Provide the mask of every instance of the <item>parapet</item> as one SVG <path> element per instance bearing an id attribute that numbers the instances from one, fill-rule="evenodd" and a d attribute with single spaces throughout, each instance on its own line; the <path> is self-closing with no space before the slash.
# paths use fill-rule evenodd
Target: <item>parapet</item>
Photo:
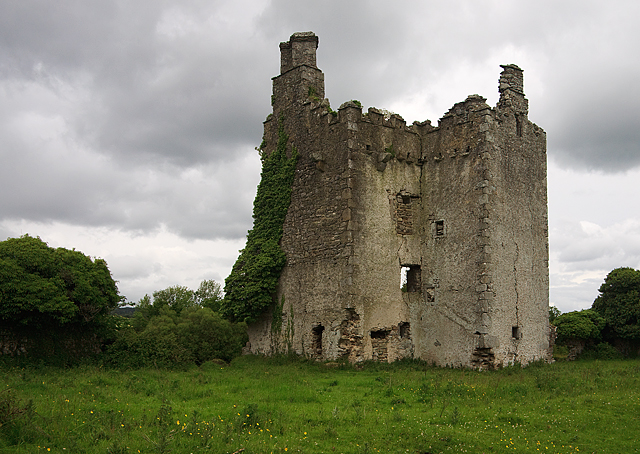
<path id="1" fill-rule="evenodd" d="M 319 40 L 315 33 L 311 32 L 298 32 L 291 35 L 289 42 L 280 42 L 281 60 L 281 74 L 282 74 L 296 67 L 305 65 L 316 68 L 316 52 Z"/>

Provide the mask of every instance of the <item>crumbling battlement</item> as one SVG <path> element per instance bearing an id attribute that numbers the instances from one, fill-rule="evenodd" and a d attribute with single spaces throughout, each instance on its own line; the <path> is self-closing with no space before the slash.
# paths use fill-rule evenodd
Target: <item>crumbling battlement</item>
<path id="1" fill-rule="evenodd" d="M 546 136 L 543 130 L 528 120 L 528 103 L 523 92 L 523 71 L 515 65 L 505 65 L 499 80 L 500 100 L 492 109 L 479 94 L 454 105 L 434 127 L 429 120 L 408 125 L 401 116 L 371 107 L 365 113 L 357 101 L 344 102 L 335 112 L 324 95 L 324 75 L 316 66 L 317 37 L 311 32 L 293 34 L 288 42 L 281 44 L 281 74 L 273 78 L 272 113 L 264 123 L 264 149 L 267 154 L 276 148 L 280 120 L 299 156 L 281 245 L 288 259 L 280 279 L 276 298 L 282 309 L 282 327 L 273 330 L 270 312 L 248 328 L 252 352 L 269 354 L 287 349 L 319 359 L 335 359 L 392 361 L 404 357 L 417 357 L 442 365 L 489 368 L 517 361 L 524 363 L 548 356 L 548 259 L 546 177 Z"/>

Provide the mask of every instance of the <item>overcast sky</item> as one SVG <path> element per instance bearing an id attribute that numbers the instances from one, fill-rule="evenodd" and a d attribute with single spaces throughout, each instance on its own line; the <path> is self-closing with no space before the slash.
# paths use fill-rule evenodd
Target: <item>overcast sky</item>
<path id="1" fill-rule="evenodd" d="M 334 108 L 351 99 L 399 113 L 408 123 L 430 119 L 434 124 L 454 104 L 477 92 L 495 106 L 500 64 L 515 63 L 525 70 L 525 92 L 530 104 L 529 118 L 548 132 L 551 303 L 564 312 L 590 307 L 607 272 L 622 265 L 640 268 L 640 100 L 640 1 L 504 1 L 194 0 L 22 0 L 0 2 L 0 239 L 28 234 L 40 237 L 51 246 L 73 248 L 107 261 L 121 292 L 130 302 L 174 284 L 196 288 L 203 279 L 225 280 L 252 224 L 251 210 L 261 167 L 255 148 L 261 141 L 263 120 L 270 112 L 271 78 L 279 73 L 279 43 L 297 31 L 314 31 L 319 37 L 318 66 L 325 74 L 326 94 Z"/>

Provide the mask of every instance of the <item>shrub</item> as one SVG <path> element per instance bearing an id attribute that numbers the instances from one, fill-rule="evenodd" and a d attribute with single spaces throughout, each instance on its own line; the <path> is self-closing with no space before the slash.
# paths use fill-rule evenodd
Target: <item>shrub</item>
<path id="1" fill-rule="evenodd" d="M 570 340 L 581 340 L 585 341 L 592 340 L 600 340 L 601 331 L 604 327 L 605 323 L 604 319 L 595 311 L 588 309 L 587 310 L 577 311 L 562 314 L 555 318 L 554 324 L 557 328 L 557 343 L 563 344 Z"/>
<path id="2" fill-rule="evenodd" d="M 596 359 L 601 360 L 611 360 L 622 359 L 623 355 L 613 346 L 606 342 L 601 342 L 596 345 L 592 346 L 586 347 L 582 353 L 580 354 L 579 359 L 584 360 L 592 360 Z"/>
<path id="3" fill-rule="evenodd" d="M 209 360 L 218 359 L 229 361 L 240 354 L 246 341 L 246 326 L 242 324 L 235 324 L 223 319 L 221 315 L 207 308 L 193 307 L 181 311 L 180 315 L 168 307 L 163 307 L 159 315 L 150 319 L 142 331 L 138 331 L 131 326 L 122 329 L 114 343 L 108 348 L 105 357 L 107 363 L 116 366 L 128 368 L 145 367 L 170 367 L 191 364 L 201 364 Z"/>

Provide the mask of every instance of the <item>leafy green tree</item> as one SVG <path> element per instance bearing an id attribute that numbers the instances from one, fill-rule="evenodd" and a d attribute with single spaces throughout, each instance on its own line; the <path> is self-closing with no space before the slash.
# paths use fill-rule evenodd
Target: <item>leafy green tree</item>
<path id="1" fill-rule="evenodd" d="M 0 242 L 0 325 L 3 329 L 12 331 L 16 337 L 24 337 L 32 341 L 54 336 L 54 340 L 75 334 L 86 337 L 105 336 L 112 325 L 111 311 L 123 300 L 104 260 L 91 258 L 78 251 L 61 248 L 51 248 L 39 238 L 25 235 L 19 238 L 13 238 Z"/>
<path id="2" fill-rule="evenodd" d="M 556 307 L 554 306 L 550 306 L 549 309 L 549 322 L 552 323 L 553 323 L 556 318 L 560 315 L 561 315 L 561 311 Z"/>
<path id="3" fill-rule="evenodd" d="M 163 290 L 153 292 L 153 301 L 154 315 L 158 313 L 161 308 L 166 306 L 174 310 L 179 315 L 184 309 L 195 306 L 196 304 L 194 291 L 184 286 L 176 285 Z"/>
<path id="4" fill-rule="evenodd" d="M 200 283 L 198 290 L 194 291 L 184 286 L 177 285 L 161 290 L 153 292 L 153 300 L 148 294 L 141 298 L 136 305 L 136 310 L 133 317 L 132 326 L 138 331 L 143 331 L 152 318 L 160 315 L 163 308 L 171 308 L 176 315 L 180 315 L 183 310 L 194 307 L 207 307 L 215 312 L 220 312 L 220 308 L 223 297 L 222 289 L 220 284 L 214 280 L 205 280 Z"/>
<path id="5" fill-rule="evenodd" d="M 600 294 L 593 303 L 592 309 L 600 314 L 606 321 L 610 336 L 633 341 L 640 341 L 640 271 L 627 267 L 613 269 L 607 276 L 599 289 Z"/>
<path id="6" fill-rule="evenodd" d="M 105 261 L 101 259 L 94 260 L 78 251 L 61 248 L 53 249 L 40 239 L 26 235 L 19 238 L 12 238 L 0 243 L 0 320 L 4 323 L 28 326 L 38 329 L 49 326 L 57 326 L 72 322 L 87 323 L 106 317 L 109 313 L 122 299 Z"/>
<path id="7" fill-rule="evenodd" d="M 202 281 L 199 287 L 195 292 L 194 296 L 196 304 L 202 307 L 207 307 L 215 312 L 219 312 L 224 295 L 221 285 L 213 279 Z"/>
<path id="8" fill-rule="evenodd" d="M 286 257 L 279 244 L 283 233 L 283 225 L 291 200 L 291 194 L 298 154 L 294 147 L 289 159 L 286 152 L 288 136 L 284 131 L 283 123 L 281 118 L 279 129 L 278 142 L 275 150 L 263 160 L 261 179 L 254 202 L 253 215 L 254 222 L 252 230 L 248 232 L 246 244 L 225 282 L 225 295 L 221 310 L 224 316 L 231 320 L 250 322 L 255 320 L 273 303 L 276 289 L 280 274 L 286 263 Z"/>
<path id="9" fill-rule="evenodd" d="M 600 339 L 602 330 L 605 325 L 605 320 L 595 311 L 588 309 L 587 310 L 575 311 L 559 315 L 554 321 L 554 324 L 557 328 L 557 343 L 562 344 L 572 340 L 587 341 Z"/>
<path id="10" fill-rule="evenodd" d="M 149 321 L 152 316 L 153 308 L 153 304 L 151 298 L 147 293 L 138 301 L 131 323 L 132 327 L 137 331 L 142 331 L 147 325 Z"/>

